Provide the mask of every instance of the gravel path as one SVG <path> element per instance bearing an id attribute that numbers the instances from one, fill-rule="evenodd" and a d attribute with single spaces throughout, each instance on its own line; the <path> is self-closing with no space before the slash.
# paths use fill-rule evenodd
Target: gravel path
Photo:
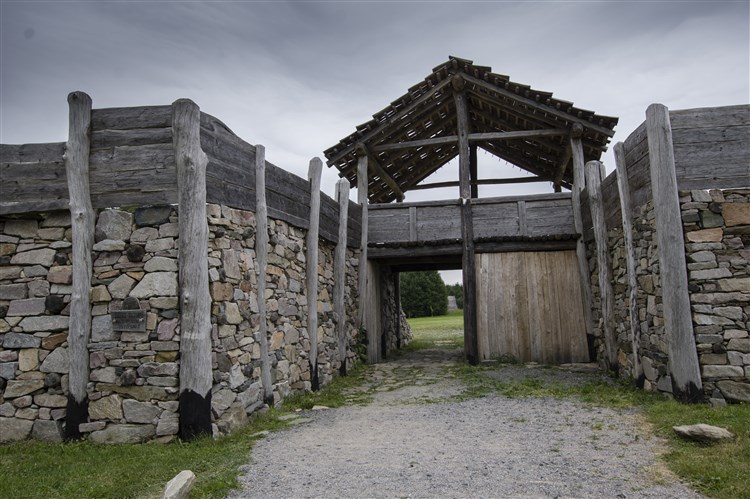
<path id="1" fill-rule="evenodd" d="M 458 401 L 450 399 L 466 389 L 460 381 L 445 374 L 445 367 L 454 363 L 460 352 L 433 350 L 410 354 L 373 367 L 363 388 L 375 394 L 370 405 L 302 412 L 291 428 L 267 436 L 253 447 L 251 463 L 243 468 L 242 488 L 228 497 L 655 497 L 701 497 L 677 481 L 656 459 L 663 445 L 647 431 L 636 413 L 589 406 L 573 400 L 537 399 L 512 399 L 495 396 Z M 575 384 L 596 375 L 553 369 L 534 369 L 521 366 L 508 366 L 491 373 L 497 379 L 533 378 Z"/>

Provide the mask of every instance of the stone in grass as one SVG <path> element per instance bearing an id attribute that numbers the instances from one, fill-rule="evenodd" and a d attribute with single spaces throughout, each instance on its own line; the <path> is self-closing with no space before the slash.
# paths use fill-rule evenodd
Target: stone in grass
<path id="1" fill-rule="evenodd" d="M 704 443 L 712 443 L 735 438 L 734 434 L 723 428 L 700 423 L 702 424 L 675 426 L 672 428 L 678 436 L 688 440 L 692 440 Z"/>
<path id="2" fill-rule="evenodd" d="M 167 483 L 162 495 L 162 499 L 187 499 L 189 496 L 196 478 L 193 472 L 189 470 L 183 470 Z"/>

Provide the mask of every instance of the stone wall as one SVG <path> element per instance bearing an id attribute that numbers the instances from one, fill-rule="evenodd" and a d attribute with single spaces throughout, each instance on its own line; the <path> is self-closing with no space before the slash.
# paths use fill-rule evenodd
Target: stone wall
<path id="1" fill-rule="evenodd" d="M 693 323 L 705 395 L 714 405 L 740 401 L 750 402 L 750 270 L 750 189 L 689 191 L 680 192 L 680 204 L 686 241 L 686 253 Z"/>
<path id="2" fill-rule="evenodd" d="M 176 437 L 179 420 L 177 399 L 179 386 L 178 228 L 176 206 L 140 208 L 133 213 L 119 210 L 103 210 L 98 217 L 93 259 L 92 306 L 92 335 L 90 345 L 89 421 L 80 428 L 97 442 L 141 441 L 155 438 L 166 442 Z M 0 442 L 30 437 L 59 441 L 67 402 L 67 335 L 71 274 L 71 232 L 68 212 L 59 212 L 0 221 Z M 260 361 L 255 266 L 255 222 L 254 213 L 208 204 L 210 293 L 212 298 L 213 367 L 212 414 L 215 432 L 228 432 L 260 407 Z M 310 389 L 309 338 L 305 327 L 307 314 L 305 291 L 305 231 L 278 220 L 269 220 L 269 255 L 267 300 L 274 398 L 277 403 L 291 393 Z M 328 382 L 343 360 L 338 358 L 331 299 L 333 295 L 333 245 L 322 240 L 319 265 L 319 364 L 321 384 Z M 347 268 L 348 353 L 345 362 L 354 363 L 357 266 L 357 253 L 349 250 Z M 126 300 L 146 312 L 145 332 L 114 330 L 111 312 L 122 309 Z"/>
<path id="3" fill-rule="evenodd" d="M 399 274 L 391 271 L 389 267 L 382 267 L 380 275 L 381 281 L 381 296 L 382 317 L 381 322 L 382 334 L 385 341 L 386 351 L 386 356 L 409 344 L 412 339 L 412 332 L 405 315 L 401 308 L 399 298 L 396 292 L 396 280 L 399 279 Z"/>
<path id="4" fill-rule="evenodd" d="M 680 200 L 685 238 L 686 265 L 693 316 L 693 326 L 706 399 L 715 404 L 740 401 L 750 402 L 750 340 L 748 333 L 750 326 L 750 223 L 750 190 L 680 191 Z M 669 366 L 668 345 L 664 322 L 653 204 L 649 201 L 633 211 L 633 238 L 636 264 L 639 353 L 642 375 L 637 383 L 647 390 L 671 393 L 672 385 Z M 620 373 L 636 379 L 630 334 L 629 297 L 625 243 L 621 226 L 609 230 L 608 247 L 611 259 L 614 297 L 614 318 Z M 587 245 L 592 287 L 595 346 L 598 359 L 603 360 L 605 355 L 595 243 L 592 239 Z"/>

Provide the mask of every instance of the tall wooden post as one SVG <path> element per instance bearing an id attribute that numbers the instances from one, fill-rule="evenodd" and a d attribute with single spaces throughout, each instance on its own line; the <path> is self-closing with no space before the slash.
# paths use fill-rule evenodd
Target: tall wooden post
<path id="1" fill-rule="evenodd" d="M 318 256 L 320 200 L 320 188 L 322 169 L 322 161 L 316 157 L 309 162 L 308 178 L 310 185 L 310 210 L 309 227 L 306 237 L 307 254 L 306 259 L 306 271 L 308 318 L 307 325 L 310 344 L 310 356 L 309 360 L 311 373 L 311 383 L 313 392 L 319 390 L 318 355 L 318 312 L 317 308 L 318 294 Z"/>
<path id="2" fill-rule="evenodd" d="M 255 165 L 256 191 L 256 234 L 255 247 L 257 266 L 257 295 L 258 311 L 260 319 L 259 326 L 259 337 L 261 360 L 261 382 L 263 390 L 263 400 L 269 407 L 274 405 L 273 389 L 270 372 L 270 362 L 268 348 L 266 301 L 267 264 L 268 256 L 268 230 L 265 176 L 265 148 L 261 145 L 256 145 Z"/>
<path id="3" fill-rule="evenodd" d="M 470 364 L 475 364 L 479 363 L 478 349 L 477 326 L 476 268 L 473 230 L 470 161 L 468 110 L 465 93 L 463 92 L 464 82 L 462 78 L 454 75 L 452 83 L 454 91 L 454 100 L 456 107 L 459 144 L 459 177 L 461 204 L 461 229 L 463 242 L 462 263 L 462 271 L 464 295 L 464 346 L 466 357 Z"/>
<path id="4" fill-rule="evenodd" d="M 179 411 L 180 415 L 180 437 L 184 440 L 190 440 L 202 434 L 211 434 L 211 389 L 212 385 L 211 338 L 211 301 L 209 292 L 207 251 L 208 245 L 208 230 L 206 214 L 206 167 L 208 160 L 200 145 L 200 108 L 189 99 L 179 99 L 172 104 L 173 144 L 177 174 L 179 214 L 178 228 L 180 245 L 179 254 L 180 314 L 181 318 Z"/>
<path id="5" fill-rule="evenodd" d="M 347 322 L 345 302 L 346 276 L 347 231 L 349 196 L 350 187 L 348 179 L 340 179 L 336 184 L 336 196 L 339 206 L 338 242 L 335 249 L 334 262 L 334 311 L 337 319 L 336 328 L 336 333 L 340 363 L 339 373 L 342 377 L 347 375 L 347 353 L 346 344 Z"/>
<path id="6" fill-rule="evenodd" d="M 617 350 L 614 331 L 614 293 L 612 283 L 611 261 L 608 246 L 608 236 L 604 212 L 604 207 L 601 189 L 601 163 L 597 161 L 589 161 L 586 165 L 586 182 L 591 210 L 592 222 L 596 245 L 602 320 L 608 368 L 616 372 L 618 368 L 617 359 Z"/>
<path id="7" fill-rule="evenodd" d="M 626 161 L 622 142 L 618 142 L 614 147 L 614 151 L 621 208 L 621 215 L 623 227 L 623 234 L 626 247 L 626 260 L 628 277 L 630 336 L 633 359 L 633 376 L 640 387 L 643 383 L 642 372 L 640 362 L 640 342 L 637 297 L 637 271 L 632 229 L 632 208 L 630 198 L 630 190 L 628 181 Z"/>
<path id="8" fill-rule="evenodd" d="M 685 256 L 684 239 L 679 202 L 669 110 L 661 104 L 652 104 L 646 111 L 646 123 L 649 151 L 651 180 L 656 228 L 656 237 L 659 259 L 659 266 L 665 325 L 668 341 L 669 363 L 671 371 L 674 398 L 686 402 L 698 402 L 702 400 L 702 383 L 693 329 Z"/>
<path id="9" fill-rule="evenodd" d="M 364 320 L 367 303 L 366 291 L 367 287 L 367 254 L 368 232 L 368 158 L 366 154 L 362 149 L 358 149 L 358 168 L 357 178 L 358 202 L 361 206 L 362 210 L 361 221 L 361 232 L 360 253 L 358 273 L 358 316 L 357 325 L 360 330 L 365 327 Z"/>
<path id="10" fill-rule="evenodd" d="M 88 347 L 91 331 L 91 316 L 90 293 L 92 274 L 92 258 L 91 253 L 93 249 L 95 216 L 90 199 L 89 179 L 90 132 L 92 99 L 84 92 L 74 92 L 68 95 L 69 111 L 69 135 L 65 155 L 66 174 L 69 193 L 72 230 L 72 287 L 68 338 L 69 352 L 69 392 L 67 402 L 65 436 L 66 440 L 81 439 L 79 425 L 88 421 L 88 407 L 87 386 L 89 379 L 89 356 Z"/>
<path id="11" fill-rule="evenodd" d="M 587 259 L 581 208 L 581 193 L 585 187 L 584 157 L 581 139 L 583 129 L 581 125 L 576 124 L 571 131 L 570 139 L 571 151 L 573 162 L 574 183 L 572 191 L 572 204 L 574 219 L 574 227 L 579 236 L 576 243 L 576 253 L 580 277 L 582 301 L 586 333 L 588 338 L 592 338 L 593 332 L 591 278 Z"/>
<path id="12" fill-rule="evenodd" d="M 478 186 L 477 182 L 478 178 L 477 148 L 475 144 L 470 144 L 470 173 L 471 195 L 471 199 L 478 199 Z"/>

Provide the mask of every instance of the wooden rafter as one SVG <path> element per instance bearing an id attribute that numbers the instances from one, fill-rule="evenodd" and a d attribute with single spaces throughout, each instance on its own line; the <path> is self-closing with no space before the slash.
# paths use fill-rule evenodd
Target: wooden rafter
<path id="1" fill-rule="evenodd" d="M 398 184 L 386 171 L 380 164 L 378 160 L 373 156 L 369 150 L 363 143 L 359 143 L 356 147 L 358 155 L 365 155 L 368 159 L 368 169 L 374 171 L 396 194 L 399 199 L 403 201 L 404 194 Z"/>

